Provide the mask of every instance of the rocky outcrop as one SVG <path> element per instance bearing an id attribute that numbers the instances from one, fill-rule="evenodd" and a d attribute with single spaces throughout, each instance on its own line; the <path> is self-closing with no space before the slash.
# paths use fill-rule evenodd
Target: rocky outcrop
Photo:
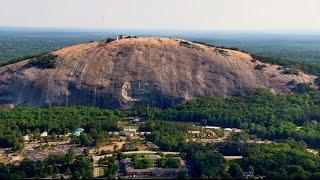
<path id="1" fill-rule="evenodd" d="M 304 83 L 312 83 L 316 77 L 301 72 L 297 75 L 282 73 L 284 69 L 279 66 L 266 64 L 258 66 L 261 62 L 254 60 L 248 54 L 231 50 L 216 48 L 190 42 L 175 39 L 159 38 L 133 38 L 105 43 L 97 42 L 82 44 L 64 48 L 50 53 L 57 56 L 58 66 L 54 68 L 41 68 L 28 65 L 29 60 L 5 66 L 0 68 L 0 105 L 9 107 L 24 106 L 94 106 L 106 108 L 127 108 L 137 104 L 146 104 L 161 107 L 169 106 L 186 100 L 203 96 L 214 96 L 223 98 L 241 93 L 248 89 L 267 88 L 277 93 L 290 93 L 290 89 L 287 84 L 293 81 Z"/>

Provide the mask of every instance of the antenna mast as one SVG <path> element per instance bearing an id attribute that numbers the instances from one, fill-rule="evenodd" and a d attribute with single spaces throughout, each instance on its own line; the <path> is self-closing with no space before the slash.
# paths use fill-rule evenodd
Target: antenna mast
<path id="1" fill-rule="evenodd" d="M 102 22 L 101 26 L 102 25 L 101 29 L 103 34 L 104 30 L 104 11 L 102 7 L 102 16 L 100 17 L 102 17 L 101 21 L 102 19 L 101 24 Z"/>

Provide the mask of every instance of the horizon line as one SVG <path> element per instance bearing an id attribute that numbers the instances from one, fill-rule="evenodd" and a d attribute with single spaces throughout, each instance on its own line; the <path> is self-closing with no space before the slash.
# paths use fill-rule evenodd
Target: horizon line
<path id="1" fill-rule="evenodd" d="M 181 31 L 185 31 L 194 32 L 198 31 L 203 32 L 246 32 L 277 33 L 311 33 L 320 34 L 320 29 L 195 29 L 173 28 L 144 28 L 146 29 L 138 28 L 105 28 L 103 32 L 100 30 L 102 29 L 94 28 L 70 27 L 61 27 L 41 26 L 0 26 L 0 30 L 6 30 L 4 29 L 13 30 L 29 30 L 50 31 L 68 31 L 66 32 L 74 31 L 83 32 L 103 33 L 113 31 L 155 31 L 153 30 L 160 31 L 174 31 L 172 32 Z"/>

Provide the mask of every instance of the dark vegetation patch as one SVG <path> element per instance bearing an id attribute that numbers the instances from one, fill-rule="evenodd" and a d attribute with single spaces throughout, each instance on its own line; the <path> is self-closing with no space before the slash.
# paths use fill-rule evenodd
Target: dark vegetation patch
<path id="1" fill-rule="evenodd" d="M 229 55 L 228 51 L 227 51 L 223 49 L 218 48 L 218 50 L 217 48 L 218 52 L 224 56 L 229 56 Z"/>
<path id="2" fill-rule="evenodd" d="M 187 41 L 182 40 L 180 41 L 179 42 L 180 46 L 183 46 L 189 48 L 197 48 L 198 50 L 198 47 L 191 43 Z"/>
<path id="3" fill-rule="evenodd" d="M 216 48 L 227 49 L 235 51 L 239 51 L 245 53 L 249 53 L 246 51 L 242 50 L 235 47 L 231 47 L 221 46 L 215 46 L 211 44 L 206 43 L 197 41 L 192 41 L 195 43 L 204 45 L 210 47 Z"/>
<path id="4" fill-rule="evenodd" d="M 115 40 L 117 40 L 112 38 L 108 38 L 103 42 L 108 43 L 115 41 Z"/>
<path id="5" fill-rule="evenodd" d="M 191 45 L 188 41 L 179 41 L 180 45 L 182 45 L 186 46 Z"/>
<path id="6" fill-rule="evenodd" d="M 320 74 L 320 65 L 318 64 L 308 64 L 291 61 L 278 58 L 262 56 L 258 55 L 250 55 L 255 59 L 261 61 L 261 62 L 271 64 L 283 66 L 285 68 L 299 69 L 308 74 L 319 76 Z"/>
<path id="7" fill-rule="evenodd" d="M 0 63 L 0 67 L 12 64 L 23 61 L 30 59 L 38 58 L 43 56 L 48 53 L 46 52 L 44 53 L 37 54 L 25 56 L 18 58 L 13 59 L 6 62 Z"/>
<path id="8" fill-rule="evenodd" d="M 103 46 L 112 42 L 116 40 L 117 39 L 110 38 L 105 39 L 107 40 L 100 41 L 99 47 Z M 93 40 L 93 42 L 94 42 L 94 41 Z"/>
<path id="9" fill-rule="evenodd" d="M 267 66 L 263 64 L 257 64 L 255 67 L 256 70 L 264 70 Z"/>
<path id="10" fill-rule="evenodd" d="M 284 74 L 298 75 L 299 75 L 299 71 L 300 72 L 298 69 L 287 68 L 281 72 Z"/>
<path id="11" fill-rule="evenodd" d="M 43 69 L 47 69 L 54 68 L 58 66 L 58 56 L 56 55 L 50 54 L 48 54 L 43 56 L 37 57 L 35 58 L 30 60 L 27 66 L 34 67 L 32 66 Z"/>

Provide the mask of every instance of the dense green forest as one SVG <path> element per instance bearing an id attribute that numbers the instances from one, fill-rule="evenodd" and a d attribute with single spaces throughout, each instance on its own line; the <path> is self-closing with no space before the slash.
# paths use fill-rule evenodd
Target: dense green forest
<path id="1" fill-rule="evenodd" d="M 69 132 L 78 127 L 84 127 L 86 132 L 95 131 L 117 130 L 116 121 L 117 120 L 127 116 L 140 116 L 146 119 L 153 120 L 157 120 L 161 124 L 160 120 L 170 121 L 191 122 L 206 125 L 211 125 L 247 129 L 250 134 L 262 139 L 277 140 L 282 140 L 290 137 L 300 141 L 304 141 L 310 146 L 315 147 L 319 147 L 320 137 L 319 125 L 320 115 L 320 92 L 312 88 L 297 94 L 289 94 L 285 95 L 275 94 L 267 90 L 249 91 L 243 95 L 223 100 L 212 97 L 207 97 L 189 101 L 166 109 L 148 108 L 140 107 L 130 110 L 123 111 L 119 110 L 110 110 L 80 107 L 80 108 L 57 107 L 49 108 L 18 108 L 9 110 L 5 109 L 0 109 L 0 147 L 7 147 L 18 146 L 21 136 L 30 132 L 42 132 L 46 130 L 51 134 L 63 134 Z M 164 133 L 154 133 L 150 139 L 166 139 L 166 135 L 171 138 L 172 133 L 179 133 L 180 130 L 175 127 L 171 130 L 168 130 Z M 169 141 L 174 145 L 164 149 L 175 149 L 180 146 L 172 139 Z M 162 127 L 154 127 L 146 125 L 145 129 L 160 131 Z M 183 126 L 182 130 L 187 128 Z"/>
<path id="2" fill-rule="evenodd" d="M 38 179 L 48 177 L 55 179 L 58 174 L 64 174 L 73 178 L 74 179 L 88 179 L 93 178 L 93 166 L 91 158 L 87 156 L 83 156 L 75 157 L 74 152 L 70 150 L 65 156 L 59 155 L 51 155 L 43 161 L 37 160 L 39 161 L 31 161 L 26 159 L 21 162 L 18 166 L 12 165 L 8 165 L 0 164 L 0 179 L 28 179 L 33 178 Z"/>
<path id="3" fill-rule="evenodd" d="M 69 32 L 47 31 L 38 31 L 8 30 L 4 30 L 0 28 L 0 64 L 5 63 L 9 61 L 13 62 L 17 61 L 22 58 L 27 57 L 33 56 L 39 54 L 43 54 L 59 48 L 92 40 L 98 40 L 103 39 L 102 35 L 98 33 L 80 32 Z"/>
<path id="4" fill-rule="evenodd" d="M 153 132 L 146 138 L 159 146 L 161 150 L 186 152 L 187 158 L 194 166 L 194 177 L 226 177 L 253 169 L 257 175 L 272 177 L 307 178 L 319 176 L 319 157 L 311 154 L 306 151 L 307 146 L 319 148 L 320 134 L 319 129 L 320 111 L 320 91 L 312 89 L 302 93 L 285 95 L 275 94 L 266 90 L 251 91 L 239 97 L 233 97 L 225 100 L 209 97 L 188 101 L 182 104 L 166 109 L 162 109 L 143 107 L 124 111 L 82 107 L 76 108 L 66 107 L 1 109 L 0 114 L 0 137 L 1 147 L 11 147 L 18 150 L 21 145 L 21 136 L 29 132 L 36 133 L 46 130 L 51 134 L 61 134 L 69 132 L 77 127 L 83 127 L 85 131 L 86 142 L 97 142 L 89 145 L 94 146 L 105 138 L 102 131 L 118 131 L 117 120 L 130 116 L 140 116 L 148 121 L 140 126 L 140 130 Z M 197 144 L 187 143 L 185 135 L 192 126 L 191 122 L 204 125 L 215 125 L 225 127 L 236 127 L 244 129 L 251 136 L 275 141 L 279 144 L 253 145 L 238 141 L 233 142 L 219 143 L 207 147 Z M 230 172 L 223 169 L 225 162 L 221 155 L 241 154 L 246 158 L 231 167 Z M 280 164 L 279 159 L 283 159 Z"/>
<path id="5" fill-rule="evenodd" d="M 319 147 L 320 137 L 319 125 L 320 115 L 320 92 L 316 90 L 310 90 L 306 92 L 298 94 L 293 94 L 285 95 L 275 94 L 267 90 L 259 90 L 255 91 L 250 91 L 243 95 L 238 97 L 234 97 L 224 100 L 211 97 L 204 98 L 188 101 L 184 103 L 164 110 L 158 109 L 146 109 L 143 115 L 149 119 L 160 120 L 168 120 L 186 122 L 195 122 L 204 125 L 212 125 L 226 127 L 231 127 L 247 129 L 250 134 L 263 139 L 276 140 L 282 140 L 291 137 L 297 140 L 302 140 L 312 147 Z M 297 127 L 302 127 L 298 131 Z"/>
<path id="6" fill-rule="evenodd" d="M 95 139 L 95 143 L 103 140 L 98 132 L 107 131 L 118 130 L 117 123 L 117 119 L 125 116 L 125 112 L 105 110 L 94 108 L 57 108 L 59 107 L 47 109 L 43 108 L 22 108 L 10 110 L 0 109 L 0 147 L 11 147 L 15 150 L 21 148 L 22 136 L 29 133 L 39 134 L 44 131 L 48 131 L 49 134 L 61 135 L 70 132 L 76 128 L 83 127 L 86 132 L 90 132 L 90 137 L 88 136 L 87 138 Z"/>
<path id="7" fill-rule="evenodd" d="M 213 44 L 217 46 L 233 47 L 237 47 L 238 49 L 242 49 L 252 54 L 255 54 L 261 56 L 277 58 L 281 59 L 285 59 L 297 62 L 319 64 L 320 60 L 319 44 L 320 40 L 319 35 L 315 35 L 283 34 L 273 34 L 249 33 L 225 34 L 224 35 L 216 33 L 211 36 L 199 37 L 200 35 L 193 37 L 188 37 L 189 40 L 193 40 L 207 43 L 208 44 Z"/>

